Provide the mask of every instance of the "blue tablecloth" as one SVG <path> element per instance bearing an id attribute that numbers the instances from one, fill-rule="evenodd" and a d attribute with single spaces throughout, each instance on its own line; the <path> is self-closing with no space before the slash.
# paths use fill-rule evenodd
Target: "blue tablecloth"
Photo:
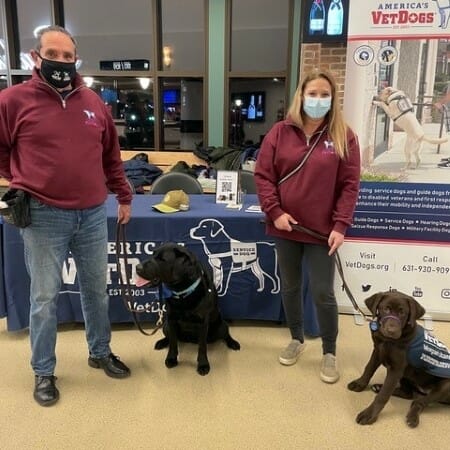
<path id="1" fill-rule="evenodd" d="M 222 204 L 216 204 L 213 195 L 190 195 L 191 205 L 189 211 L 166 214 L 158 213 L 150 207 L 162 200 L 162 195 L 142 195 L 134 197 L 132 219 L 126 228 L 128 265 L 133 276 L 137 264 L 149 257 L 155 247 L 167 241 L 185 244 L 213 270 L 215 281 L 218 288 L 220 305 L 224 317 L 228 319 L 258 319 L 279 321 L 283 320 L 276 252 L 273 242 L 265 234 L 261 213 L 245 212 L 247 206 L 257 204 L 256 195 L 246 195 L 244 208 L 240 211 L 227 208 Z M 4 286 L 0 285 L 0 314 L 7 317 L 8 330 L 17 330 L 28 327 L 29 303 L 29 279 L 24 266 L 22 241 L 18 229 L 3 223 L 2 269 Z M 114 196 L 110 196 L 107 201 L 109 238 L 108 292 L 111 298 L 110 313 L 112 322 L 130 322 L 132 318 L 121 298 L 116 267 L 116 245 L 115 241 L 117 206 Z M 75 264 L 69 254 L 63 269 L 63 280 L 58 303 L 58 322 L 83 322 L 80 305 Z M 138 288 L 132 283 L 131 290 L 134 307 L 144 311 L 139 318 L 145 321 L 154 321 L 163 303 L 156 288 Z M 305 329 L 308 335 L 318 335 L 318 327 L 314 309 L 308 299 L 305 303 Z"/>

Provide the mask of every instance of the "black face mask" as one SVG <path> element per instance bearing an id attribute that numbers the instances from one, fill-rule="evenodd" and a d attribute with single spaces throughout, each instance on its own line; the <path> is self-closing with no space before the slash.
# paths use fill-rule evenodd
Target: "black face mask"
<path id="1" fill-rule="evenodd" d="M 40 71 L 42 75 L 46 81 L 57 89 L 61 89 L 66 87 L 72 83 L 76 75 L 76 71 L 75 62 L 65 62 L 55 61 L 43 58 L 38 54 L 42 61 Z"/>

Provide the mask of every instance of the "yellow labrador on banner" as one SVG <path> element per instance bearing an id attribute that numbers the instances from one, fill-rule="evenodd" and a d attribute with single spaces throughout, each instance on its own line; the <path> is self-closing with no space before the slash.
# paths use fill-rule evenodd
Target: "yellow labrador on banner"
<path id="1" fill-rule="evenodd" d="M 441 144 L 447 142 L 448 138 L 431 138 L 427 137 L 421 125 L 418 121 L 414 113 L 414 109 L 410 100 L 403 91 L 390 87 L 386 87 L 380 93 L 378 97 L 374 98 L 373 104 L 383 109 L 386 114 L 393 120 L 395 124 L 406 133 L 406 140 L 404 150 L 406 162 L 405 169 L 410 169 L 412 157 L 415 157 L 415 169 L 420 165 L 420 150 L 423 141 L 433 144 Z"/>

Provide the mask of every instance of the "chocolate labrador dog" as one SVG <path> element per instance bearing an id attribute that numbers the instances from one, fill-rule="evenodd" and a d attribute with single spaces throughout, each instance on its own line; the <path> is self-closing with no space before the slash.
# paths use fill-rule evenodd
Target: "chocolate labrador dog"
<path id="1" fill-rule="evenodd" d="M 378 368 L 381 364 L 388 370 L 383 384 L 372 386 L 377 394 L 371 404 L 357 415 L 356 422 L 362 425 L 371 424 L 375 422 L 391 395 L 413 400 L 406 418 L 407 424 L 411 427 L 416 427 L 419 423 L 419 416 L 425 407 L 434 402 L 450 404 L 450 354 L 445 346 L 415 321 L 425 313 L 424 308 L 413 298 L 403 293 L 395 291 L 376 293 L 364 301 L 375 318 L 370 323 L 374 349 L 361 377 L 348 384 L 347 389 L 358 392 L 363 391 Z"/>
<path id="2" fill-rule="evenodd" d="M 137 273 L 136 282 L 137 286 L 149 285 L 156 286 L 162 283 L 171 291 L 172 296 L 166 300 L 167 313 L 163 325 L 164 338 L 156 342 L 155 349 L 159 350 L 168 347 L 168 352 L 165 363 L 168 368 L 175 367 L 178 363 L 178 341 L 198 343 L 197 372 L 201 375 L 207 375 L 211 369 L 207 356 L 207 343 L 223 339 L 229 348 L 236 350 L 240 350 L 240 344 L 231 337 L 227 323 L 223 320 L 219 310 L 217 292 L 210 273 L 190 250 L 182 246 L 172 243 L 166 243 L 156 249 L 151 258 L 138 265 L 136 269 Z"/>

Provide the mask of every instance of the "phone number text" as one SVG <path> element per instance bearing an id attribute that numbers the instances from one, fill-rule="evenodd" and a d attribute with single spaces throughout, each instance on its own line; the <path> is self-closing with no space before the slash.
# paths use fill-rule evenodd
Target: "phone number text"
<path id="1" fill-rule="evenodd" d="M 418 265 L 408 264 L 402 266 L 402 271 L 405 272 L 413 272 L 426 273 L 449 274 L 450 272 L 450 267 L 448 266 L 438 266 L 422 265 Z"/>

